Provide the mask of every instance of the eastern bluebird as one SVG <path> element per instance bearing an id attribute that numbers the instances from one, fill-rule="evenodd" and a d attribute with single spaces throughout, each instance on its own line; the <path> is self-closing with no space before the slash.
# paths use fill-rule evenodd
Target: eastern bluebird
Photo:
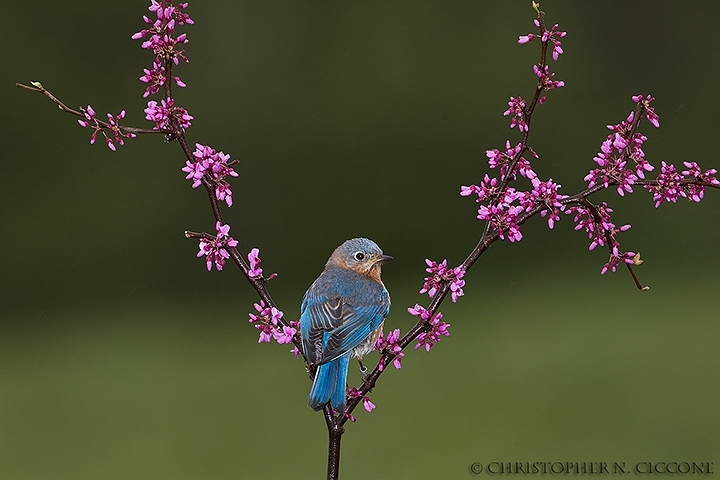
<path id="1" fill-rule="evenodd" d="M 346 381 L 350 357 L 360 360 L 362 356 L 372 351 L 378 338 L 382 333 L 383 322 L 390 310 L 390 297 L 381 279 L 381 265 L 393 257 L 384 254 L 377 244 L 367 238 L 356 238 L 346 241 L 335 250 L 327 262 L 324 270 L 305 293 L 302 304 L 300 322 L 304 353 L 311 366 L 318 366 L 307 404 L 316 411 L 322 409 L 328 402 L 338 412 L 344 412 L 346 401 Z"/>

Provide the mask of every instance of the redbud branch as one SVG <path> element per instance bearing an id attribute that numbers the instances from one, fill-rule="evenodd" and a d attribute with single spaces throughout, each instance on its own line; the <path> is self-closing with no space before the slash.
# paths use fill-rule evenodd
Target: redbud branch
<path id="1" fill-rule="evenodd" d="M 502 179 L 497 191 L 504 192 L 508 185 L 517 164 L 528 149 L 528 143 L 529 133 L 532 116 L 544 89 L 543 81 L 539 77 L 533 98 L 530 103 L 525 109 L 523 115 L 523 119 L 527 127 L 522 134 L 520 150 L 516 153 L 509 163 L 506 176 Z M 549 39 L 541 43 L 541 53 L 539 65 L 541 69 L 545 67 L 547 56 Z M 544 21 L 544 12 L 536 8 L 541 36 L 547 30 Z M 485 226 L 483 233 L 476 248 L 476 250 L 484 243 L 486 238 L 490 231 L 490 222 L 488 221 Z M 498 195 L 495 205 L 502 200 L 502 195 Z M 467 260 L 463 264 L 467 264 Z"/>
<path id="2" fill-rule="evenodd" d="M 578 203 L 586 207 L 591 213 L 596 224 L 602 224 L 602 219 L 596 205 L 593 204 L 584 196 L 581 201 Z M 606 245 L 607 245 L 611 255 L 613 254 L 613 245 L 615 242 L 615 236 L 613 231 L 604 230 L 604 234 L 606 241 Z M 640 282 L 630 264 L 625 263 L 634 281 L 637 288 L 642 291 L 650 290 L 648 286 L 643 286 Z M 638 258 L 639 260 L 639 253 Z"/>
<path id="3" fill-rule="evenodd" d="M 71 108 L 66 105 L 42 86 L 39 82 L 31 82 L 33 86 L 25 85 L 20 83 L 16 83 L 16 86 L 23 89 L 40 93 L 47 97 L 56 104 L 64 112 L 84 119 L 85 117 L 82 112 Z M 126 134 L 166 134 L 171 131 L 146 129 L 133 127 L 119 126 L 121 133 Z M 112 125 L 99 119 L 95 119 L 98 125 L 104 129 L 110 129 Z"/>
<path id="4" fill-rule="evenodd" d="M 431 314 L 428 319 L 420 319 L 397 343 L 402 351 L 421 334 L 431 329 L 430 320 L 436 313 L 450 291 L 452 279 L 441 279 L 438 289 L 427 308 Z M 359 388 L 360 395 L 350 398 L 347 403 L 346 413 L 350 414 L 362 402 L 362 397 L 370 392 L 375 386 L 378 379 L 398 354 L 385 351 L 380 351 L 381 357 L 377 365 L 371 373 L 367 375 Z M 584 190 L 574 195 L 564 197 L 558 200 L 563 205 L 582 205 L 590 210 L 596 223 L 601 223 L 601 219 L 596 206 L 587 200 L 589 196 L 618 184 L 611 180 L 607 186 L 600 184 Z M 485 231 L 477 245 L 461 265 L 464 271 L 468 271 L 485 251 L 496 241 L 500 239 L 499 231 L 488 231 L 487 225 Z M 517 224 L 521 225 L 534 216 L 552 208 L 543 203 L 539 203 L 529 211 L 524 212 L 518 216 Z M 720 185 L 704 181 L 691 179 L 685 179 L 680 182 L 681 185 L 698 185 L 720 189 Z M 640 282 L 630 264 L 625 263 L 638 289 L 647 290 Z M 638 180 L 633 184 L 644 186 L 658 186 L 658 180 Z M 611 252 L 614 240 L 610 232 L 605 231 L 606 241 Z M 342 426 L 347 420 L 348 416 L 335 417 Z M 630 135 L 634 134 L 637 124 L 633 124 Z M 638 111 L 638 118 L 642 111 Z"/>
<path id="5" fill-rule="evenodd" d="M 528 149 L 527 142 L 529 135 L 529 128 L 533 114 L 544 88 L 542 79 L 538 79 L 535 92 L 530 104 L 526 108 L 524 112 L 524 120 L 527 127 L 523 133 L 521 142 L 522 148 L 518 151 L 509 164 L 508 173 L 502 180 L 499 190 L 503 191 L 510 181 L 511 175 L 520 159 Z M 545 67 L 546 63 L 547 51 L 549 40 L 541 42 L 541 56 L 539 64 L 540 68 Z M 541 36 L 546 30 L 544 19 L 544 12 L 538 10 L 538 20 L 540 23 Z"/>

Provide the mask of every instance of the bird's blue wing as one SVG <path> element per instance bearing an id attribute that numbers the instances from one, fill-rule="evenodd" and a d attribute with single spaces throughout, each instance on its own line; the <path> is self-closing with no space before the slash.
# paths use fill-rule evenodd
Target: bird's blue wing
<path id="1" fill-rule="evenodd" d="M 305 352 L 309 362 L 318 365 L 331 361 L 354 348 L 369 336 L 382 322 L 389 312 L 390 304 L 389 295 L 383 285 L 351 272 L 324 272 L 306 293 L 301 309 L 301 331 Z"/>
<path id="2" fill-rule="evenodd" d="M 306 294 L 301 309 L 301 334 L 306 357 L 311 364 L 316 364 L 320 359 L 325 345 L 326 337 L 325 333 L 333 330 L 343 324 L 343 312 L 342 303 L 339 297 L 330 297 L 317 293 L 311 287 Z"/>
<path id="3" fill-rule="evenodd" d="M 379 327 L 388 313 L 390 307 L 389 300 L 386 294 L 385 298 L 380 298 L 373 302 L 360 306 L 346 305 L 344 309 L 347 315 L 343 317 L 344 323 L 339 327 L 330 332 L 325 348 L 322 353 L 321 363 L 332 360 L 354 348 L 370 336 L 373 331 Z"/>

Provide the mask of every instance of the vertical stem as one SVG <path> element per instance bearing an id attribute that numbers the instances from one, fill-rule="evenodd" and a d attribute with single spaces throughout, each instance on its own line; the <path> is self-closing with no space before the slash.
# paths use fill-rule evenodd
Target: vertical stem
<path id="1" fill-rule="evenodd" d="M 344 428 L 341 422 L 337 422 L 335 417 L 332 412 L 331 406 L 326 404 L 324 414 L 328 429 L 329 438 L 328 461 L 327 480 L 337 480 L 339 476 L 340 450 L 341 439 L 344 432 Z"/>

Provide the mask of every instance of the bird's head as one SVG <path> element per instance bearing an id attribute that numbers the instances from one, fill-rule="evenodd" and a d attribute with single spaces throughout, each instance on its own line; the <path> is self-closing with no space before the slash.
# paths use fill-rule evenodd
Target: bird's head
<path id="1" fill-rule="evenodd" d="M 355 238 L 346 241 L 335 250 L 328 261 L 327 265 L 336 265 L 356 272 L 374 279 L 380 281 L 381 266 L 385 262 L 393 259 L 393 257 L 384 254 L 378 245 L 371 240 L 364 238 Z"/>

